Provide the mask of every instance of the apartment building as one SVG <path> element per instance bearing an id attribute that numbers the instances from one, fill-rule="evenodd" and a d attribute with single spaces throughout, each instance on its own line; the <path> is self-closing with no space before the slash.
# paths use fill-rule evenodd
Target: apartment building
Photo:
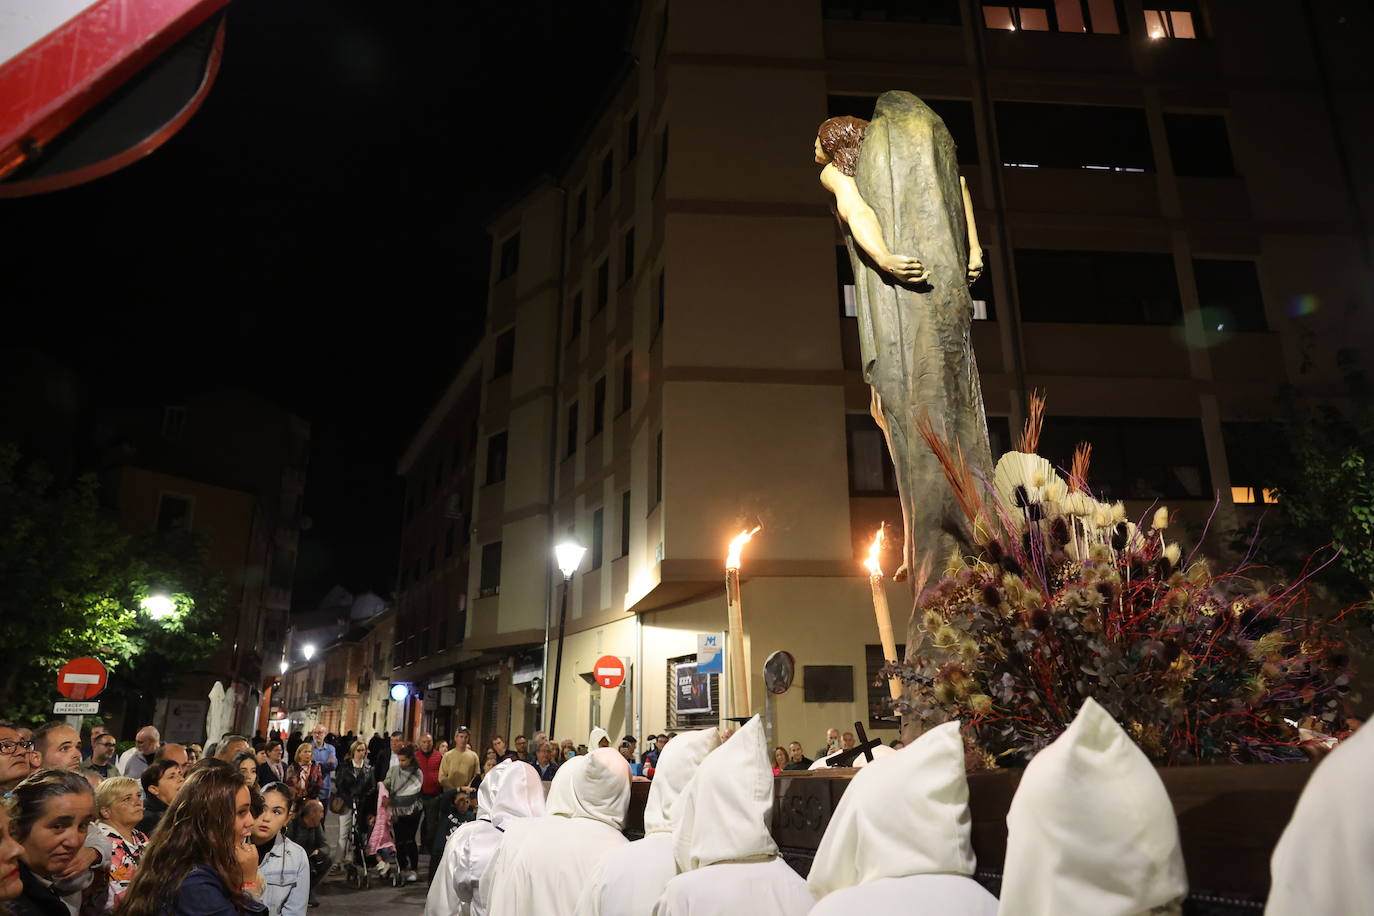
<path id="1" fill-rule="evenodd" d="M 762 662 L 777 649 L 796 657 L 796 685 L 776 700 L 776 737 L 813 747 L 828 726 L 894 729 L 871 682 L 880 657 L 861 555 L 880 521 L 901 527 L 893 474 L 867 407 L 846 256 L 810 150 L 817 124 L 838 113 L 868 117 L 881 90 L 914 91 L 950 125 L 973 197 L 988 269 L 977 285 L 974 337 L 995 453 L 1008 448 L 1032 388 L 1050 397 L 1042 453 L 1063 465 L 1080 439 L 1094 443 L 1093 485 L 1138 512 L 1160 499 L 1200 526 L 1221 493 L 1221 522 L 1241 525 L 1263 506 L 1245 433 L 1273 414 L 1280 385 L 1332 392 L 1337 351 L 1369 344 L 1373 172 L 1359 153 L 1374 130 L 1362 44 L 1374 21 L 1367 4 L 1064 0 L 1022 5 L 951 0 L 693 3 L 650 3 L 643 5 L 630 38 L 635 61 L 563 172 L 534 186 L 491 221 L 493 261 L 486 337 L 482 345 L 465 649 L 506 655 L 486 668 L 482 704 L 501 733 L 547 726 L 550 710 L 533 702 L 556 669 L 559 584 L 551 547 L 570 536 L 590 549 L 571 586 L 557 703 L 557 735 L 580 739 L 593 724 L 637 736 L 714 721 L 721 715 L 718 677 L 694 672 L 698 635 L 724 631 L 723 557 L 729 538 L 745 527 L 764 526 L 744 555 L 742 600 L 754 712 L 763 708 Z M 624 659 L 630 677 L 616 690 L 596 684 L 593 663 L 606 654 Z M 888 585 L 901 636 L 909 592 Z M 553 629 L 549 664 L 537 665 L 539 646 Z"/>

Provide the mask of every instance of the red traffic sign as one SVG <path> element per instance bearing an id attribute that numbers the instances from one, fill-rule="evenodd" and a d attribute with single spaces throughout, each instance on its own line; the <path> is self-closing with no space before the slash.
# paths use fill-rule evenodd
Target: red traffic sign
<path id="1" fill-rule="evenodd" d="M 625 667 L 621 659 L 615 656 L 606 655 L 597 659 L 594 670 L 594 678 L 599 685 L 604 688 L 617 688 L 623 684 L 625 677 Z"/>
<path id="2" fill-rule="evenodd" d="M 81 657 L 70 661 L 60 669 L 57 678 L 57 689 L 63 696 L 77 700 L 94 698 L 105 689 L 108 677 L 107 669 L 100 660 L 90 657 Z"/>

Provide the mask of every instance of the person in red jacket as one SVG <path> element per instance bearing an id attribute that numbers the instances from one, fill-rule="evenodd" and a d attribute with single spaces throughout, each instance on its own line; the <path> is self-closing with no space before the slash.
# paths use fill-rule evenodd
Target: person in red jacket
<path id="1" fill-rule="evenodd" d="M 432 734 L 424 734 L 420 736 L 414 762 L 420 768 L 423 779 L 421 790 L 423 817 L 421 829 L 422 848 L 427 849 L 431 847 L 434 833 L 442 815 L 439 809 L 442 789 L 439 780 L 439 773 L 443 754 L 436 748 Z"/>

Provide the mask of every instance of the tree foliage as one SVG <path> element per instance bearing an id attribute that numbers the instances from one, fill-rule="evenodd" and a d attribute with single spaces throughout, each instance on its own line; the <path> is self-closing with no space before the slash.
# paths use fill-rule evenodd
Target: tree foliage
<path id="1" fill-rule="evenodd" d="M 0 714 L 29 720 L 46 718 L 57 671 L 69 658 L 92 654 L 110 667 L 112 688 L 162 692 L 174 685 L 175 672 L 204 660 L 219 640 L 214 630 L 221 618 L 227 590 L 221 577 L 206 571 L 204 542 L 189 532 L 175 530 L 130 537 L 121 532 L 115 519 L 101 507 L 94 474 L 63 485 L 37 463 L 23 463 L 15 447 L 0 443 L 0 642 L 12 653 L 0 684 Z M 155 593 L 169 595 L 176 610 L 158 621 L 142 610 L 144 599 Z"/>

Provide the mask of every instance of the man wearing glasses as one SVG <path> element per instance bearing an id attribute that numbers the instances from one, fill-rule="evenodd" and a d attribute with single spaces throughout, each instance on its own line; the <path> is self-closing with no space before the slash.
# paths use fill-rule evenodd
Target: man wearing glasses
<path id="1" fill-rule="evenodd" d="M 114 759 L 116 744 L 115 738 L 104 730 L 103 726 L 95 726 L 92 730 L 90 755 L 81 765 L 82 772 L 93 772 L 103 779 L 115 775 L 119 775 L 115 772 L 116 766 Z"/>
<path id="2" fill-rule="evenodd" d="M 0 795 L 7 794 L 32 771 L 29 755 L 33 745 L 31 740 L 22 737 L 18 728 L 7 722 L 0 722 Z"/>

